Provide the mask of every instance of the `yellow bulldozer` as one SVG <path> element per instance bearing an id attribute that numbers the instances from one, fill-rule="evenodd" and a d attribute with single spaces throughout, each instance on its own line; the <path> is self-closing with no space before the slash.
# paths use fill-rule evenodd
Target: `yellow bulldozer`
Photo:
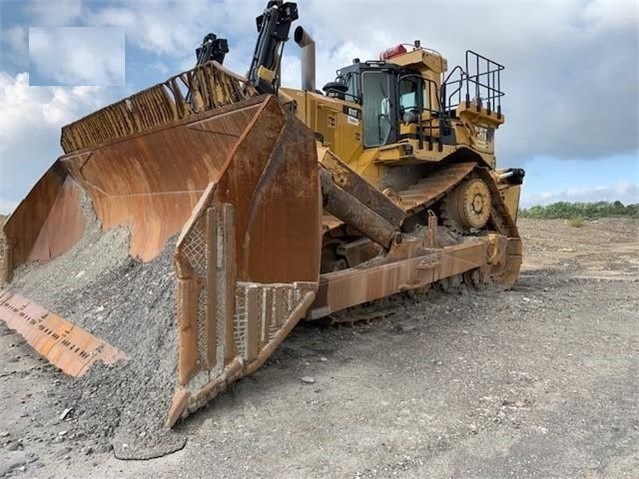
<path id="1" fill-rule="evenodd" d="M 258 39 L 247 76 L 228 71 L 222 64 L 229 45 L 211 33 L 204 38 L 195 67 L 61 128 L 63 152 L 6 221 L 0 318 L 50 361 L 71 376 L 82 376 L 97 362 L 116 363 L 128 353 L 22 296 L 10 282 L 18 269 L 57 260 L 85 236 L 88 209 L 99 220 L 103 231 L 125 226 L 130 233 L 129 255 L 141 262 L 151 261 L 167 248 L 172 248 L 177 326 L 175 390 L 164 421 L 168 427 L 205 404 L 234 381 L 257 370 L 300 320 L 315 320 L 396 293 L 438 285 L 445 289 L 464 283 L 470 287 L 490 284 L 509 289 L 517 280 L 521 262 L 521 243 L 516 223 L 523 169 L 497 169 L 493 134 L 503 123 L 501 73 L 503 65 L 467 50 L 465 65 L 449 69 L 445 57 L 416 43 L 391 47 L 373 61 L 354 60 L 320 91 L 315 88 L 315 42 L 301 26 L 292 35 L 302 52 L 302 89 L 285 88 L 280 85 L 281 54 L 299 12 L 294 2 L 271 1 L 257 19 Z"/>

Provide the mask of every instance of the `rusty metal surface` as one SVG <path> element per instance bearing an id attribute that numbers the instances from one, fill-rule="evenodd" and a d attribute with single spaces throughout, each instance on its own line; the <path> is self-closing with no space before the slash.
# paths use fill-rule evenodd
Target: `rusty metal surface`
<path id="1" fill-rule="evenodd" d="M 85 231 L 86 221 L 81 202 L 81 191 L 78 185 L 71 177 L 67 176 L 59 191 L 57 196 L 30 252 L 27 261 L 41 261 L 50 259 L 57 256 L 67 250 L 81 238 Z"/>
<path id="2" fill-rule="evenodd" d="M 488 248 L 490 241 L 486 238 L 479 238 L 474 241 L 438 249 L 426 249 L 415 255 L 408 252 L 402 255 L 408 257 L 395 260 L 390 257 L 388 262 L 381 262 L 380 264 L 368 263 L 359 267 L 322 275 L 316 299 L 308 314 L 309 319 L 315 319 L 346 308 L 377 299 L 402 291 L 424 287 L 438 280 L 480 267 L 486 263 Z M 393 247 L 402 250 L 404 244 Z"/>
<path id="3" fill-rule="evenodd" d="M 202 115 L 194 121 L 175 125 L 104 146 L 93 151 L 66 156 L 61 159 L 63 166 L 90 195 L 97 215 L 105 230 L 120 225 L 127 225 L 131 232 L 130 253 L 146 262 L 156 256 L 164 247 L 168 238 L 179 232 L 205 187 L 211 181 L 218 181 L 225 167 L 226 162 L 234 147 L 246 130 L 252 127 L 251 123 L 265 101 L 262 97 L 262 101 L 250 100 L 246 103 L 239 103 L 232 111 L 218 110 Z"/>
<path id="4" fill-rule="evenodd" d="M 27 196 L 18 206 L 3 225 L 3 231 L 6 239 L 3 269 L 2 273 L 4 281 L 9 282 L 16 267 L 27 261 L 42 261 L 50 259 L 67 250 L 81 238 L 85 229 L 85 218 L 80 200 L 81 192 L 77 184 L 56 164 L 44 174 Z"/>
<path id="5" fill-rule="evenodd" d="M 335 184 L 340 188 L 356 199 L 357 201 L 373 211 L 396 229 L 400 227 L 405 217 L 405 212 L 399 207 L 395 203 L 362 177 L 357 174 L 347 165 L 338 159 L 338 157 L 325 147 L 318 146 L 318 157 L 323 168 L 329 172 Z"/>
<path id="6" fill-rule="evenodd" d="M 131 254 L 145 260 L 150 260 L 162 250 L 169 236 L 178 233 L 208 182 L 218 180 L 229 154 L 248 126 L 265 98 L 256 97 L 255 90 L 214 62 L 195 68 L 96 112 L 63 128 L 61 141 L 65 152 L 77 152 L 59 158 L 37 183 L 4 224 L 3 230 L 7 239 L 3 275 L 5 281 L 10 281 L 14 269 L 27 261 L 50 259 L 70 248 L 84 233 L 84 220 L 77 185 L 88 193 L 104 230 L 124 224 L 132 233 Z M 181 90 L 191 93 L 193 100 L 189 104 Z"/>
<path id="7" fill-rule="evenodd" d="M 258 94 L 256 90 L 242 78 L 231 74 L 216 62 L 209 62 L 172 77 L 165 81 L 108 106 L 62 128 L 61 144 L 65 153 L 96 147 L 116 139 L 127 138 L 135 134 L 149 131 L 159 127 L 172 124 L 179 120 L 204 112 L 213 110 L 245 100 Z M 190 93 L 192 102 L 185 100 Z"/>
<path id="8" fill-rule="evenodd" d="M 52 226 L 63 232 L 67 223 L 76 232 L 81 209 L 79 187 L 86 192 L 104 229 L 125 224 L 131 231 L 131 254 L 148 261 L 162 250 L 170 236 L 181 231 L 175 254 L 179 340 L 178 389 L 167 418 L 167 425 L 201 406 L 233 380 L 254 371 L 263 363 L 306 312 L 315 295 L 319 279 L 322 211 L 315 137 L 301 122 L 283 109 L 275 96 L 262 96 L 196 115 L 172 124 L 61 157 L 8 222 L 10 245 L 19 245 L 24 255 L 9 254 L 16 266 L 47 246 L 43 238 L 55 238 Z M 34 309 L 38 319 L 33 327 L 19 329 L 35 348 L 70 374 L 81 374 L 88 365 L 79 362 L 75 354 L 109 361 L 109 346 L 45 310 Z M 13 327 L 23 308 L 37 308 L 25 299 L 16 316 L 10 307 L 0 310 L 0 317 Z M 28 215 L 35 209 L 42 214 L 35 227 L 27 228 Z M 55 345 L 40 339 L 55 334 Z M 34 327 L 45 333 L 33 333 Z"/>
<path id="9" fill-rule="evenodd" d="M 284 113 L 276 98 L 269 95 L 259 115 L 238 142 L 227 160 L 227 167 L 218 184 L 219 202 L 232 204 L 235 208 L 238 281 L 260 282 L 265 283 L 303 281 L 316 281 L 319 268 L 321 201 L 319 190 L 318 169 L 314 134 L 291 114 Z M 281 261 L 284 254 L 287 261 Z M 308 255 L 311 250 L 317 253 Z"/>
<path id="10" fill-rule="evenodd" d="M 3 231 L 6 239 L 4 259 L 3 276 L 4 281 L 9 282 L 14 268 L 25 262 L 29 256 L 50 213 L 66 178 L 66 174 L 59 168 L 51 167 L 34 186 L 26 197 L 16 208 L 5 222 L 3 226 Z"/>
<path id="11" fill-rule="evenodd" d="M 442 168 L 426 178 L 421 179 L 415 184 L 410 186 L 409 189 L 398 192 L 389 192 L 396 200 L 388 199 L 403 210 L 405 216 L 416 213 L 425 209 L 441 198 L 465 177 L 473 171 L 476 167 L 476 163 L 459 163 Z M 342 226 L 344 222 L 334 217 L 326 216 L 323 220 L 323 226 L 325 231 L 330 231 Z"/>
<path id="12" fill-rule="evenodd" d="M 336 184 L 330 173 L 322 166 L 320 170 L 320 180 L 322 189 L 323 205 L 325 210 L 341 220 L 346 224 L 357 229 L 383 247 L 388 247 L 394 238 L 399 227 L 392 224 L 386 219 L 360 201 L 358 197 L 354 196 Z"/>
<path id="13" fill-rule="evenodd" d="M 34 303 L 8 290 L 1 290 L 0 295 L 0 315 L 9 328 L 14 330 L 23 336 L 30 346 L 65 373 L 75 377 L 83 376 L 95 362 L 102 362 L 106 364 L 112 364 L 125 358 L 124 353 L 81 328 L 72 324 Z"/>
<path id="14" fill-rule="evenodd" d="M 166 419 L 168 426 L 203 405 L 233 381 L 252 372 L 262 364 L 305 313 L 313 299 L 318 285 L 321 217 L 321 207 L 314 136 L 290 115 L 285 115 L 277 102 L 273 99 L 264 103 L 252 124 L 232 151 L 220 180 L 208 185 L 183 228 L 176 247 L 175 260 L 178 284 L 178 316 L 179 340 L 178 387 Z"/>

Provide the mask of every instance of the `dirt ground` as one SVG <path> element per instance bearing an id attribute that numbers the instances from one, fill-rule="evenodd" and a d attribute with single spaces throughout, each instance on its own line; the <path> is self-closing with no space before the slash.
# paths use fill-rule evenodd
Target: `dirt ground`
<path id="1" fill-rule="evenodd" d="M 161 458 L 145 461 L 116 460 L 101 428 L 88 435 L 73 412 L 79 405 L 66 403 L 60 392 L 69 379 L 37 357 L 17 335 L 0 325 L 0 477 L 145 478 L 366 478 L 637 478 L 639 469 L 639 224 L 628 219 L 603 219 L 574 229 L 561 220 L 521 220 L 520 228 L 525 241 L 525 263 L 519 283 L 509 292 L 426 293 L 379 303 L 379 319 L 347 326 L 300 325 L 261 370 L 236 384 L 204 410 L 177 427 L 188 438 L 184 449 Z M 311 385 L 300 380 L 308 375 L 315 380 Z"/>

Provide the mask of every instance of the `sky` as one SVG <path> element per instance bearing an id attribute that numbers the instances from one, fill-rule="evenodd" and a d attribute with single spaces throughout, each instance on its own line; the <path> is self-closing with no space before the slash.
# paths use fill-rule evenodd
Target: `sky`
<path id="1" fill-rule="evenodd" d="M 314 38 L 317 45 L 317 87 L 333 80 L 337 69 L 350 64 L 353 58 L 376 59 L 380 51 L 397 44 L 420 40 L 423 46 L 437 50 L 448 58 L 450 68 L 463 62 L 465 51 L 470 48 L 506 66 L 501 85 L 506 94 L 501 105 L 507 119 L 496 135 L 498 165 L 505 167 L 523 167 L 527 172 L 522 194 L 522 207 L 561 201 L 620 200 L 626 204 L 639 202 L 639 2 L 606 0 L 486 2 L 478 1 L 299 0 L 300 19 L 293 25 L 302 25 Z M 229 40 L 230 51 L 224 65 L 241 74 L 246 74 L 256 39 L 255 18 L 266 6 L 266 0 L 140 0 L 124 1 L 40 0 L 34 1 L 0 0 L 0 213 L 10 212 L 60 154 L 60 127 L 100 108 L 195 65 L 195 49 L 209 31 Z M 284 86 L 300 87 L 299 48 L 292 40 L 286 44 L 282 70 Z"/>
<path id="2" fill-rule="evenodd" d="M 124 27 L 44 27 L 38 26 L 28 28 L 29 76 L 29 86 L 124 86 L 125 72 L 125 43 L 126 33 Z M 93 60 L 98 57 L 100 61 Z"/>

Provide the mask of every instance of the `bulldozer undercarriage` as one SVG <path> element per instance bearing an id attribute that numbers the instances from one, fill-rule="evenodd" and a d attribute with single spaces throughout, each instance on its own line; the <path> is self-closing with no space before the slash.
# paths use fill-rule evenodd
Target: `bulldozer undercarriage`
<path id="1" fill-rule="evenodd" d="M 475 286 L 493 282 L 507 289 L 516 281 L 521 261 L 521 241 L 490 171 L 476 161 L 448 163 L 402 192 L 382 194 L 316 142 L 315 135 L 290 113 L 274 95 L 261 95 L 212 61 L 96 113 L 63 129 L 64 156 L 57 160 L 5 223 L 4 279 L 10 282 L 14 269 L 27 262 L 54 260 L 83 237 L 85 226 L 81 193 L 87 194 L 104 231 L 125 225 L 131 233 L 130 255 L 146 261 L 158 256 L 170 238 L 178 235 L 174 253 L 178 331 L 176 388 L 165 419 L 169 427 L 216 396 L 232 382 L 257 370 L 301 319 L 312 320 L 400 292 L 427 287 L 439 282 L 444 290 L 462 282 Z M 81 376 L 97 361 L 113 363 L 126 358 L 126 353 L 13 292 L 9 287 L 0 293 L 0 317 L 50 361 L 72 376 Z"/>
<path id="2" fill-rule="evenodd" d="M 490 237 L 489 266 L 484 265 L 459 275 L 449 276 L 438 281 L 446 289 L 448 284 L 462 281 L 473 287 L 490 284 L 495 284 L 508 288 L 512 286 L 518 277 L 521 251 L 519 236 L 515 225 L 507 212 L 501 196 L 489 172 L 473 161 L 444 166 L 439 171 L 398 193 L 390 191 L 386 193 L 406 212 L 405 224 L 411 224 L 414 236 L 425 234 L 427 243 L 433 248 L 441 248 L 474 239 Z M 323 226 L 325 230 L 323 244 L 323 272 L 332 272 L 356 266 L 375 257 L 382 251 L 381 247 L 365 237 L 357 237 L 357 233 L 332 216 L 324 216 Z M 496 256 L 504 248 L 504 244 L 497 244 L 496 234 L 508 239 L 507 255 L 497 261 Z M 439 212 L 438 218 L 433 211 Z"/>

